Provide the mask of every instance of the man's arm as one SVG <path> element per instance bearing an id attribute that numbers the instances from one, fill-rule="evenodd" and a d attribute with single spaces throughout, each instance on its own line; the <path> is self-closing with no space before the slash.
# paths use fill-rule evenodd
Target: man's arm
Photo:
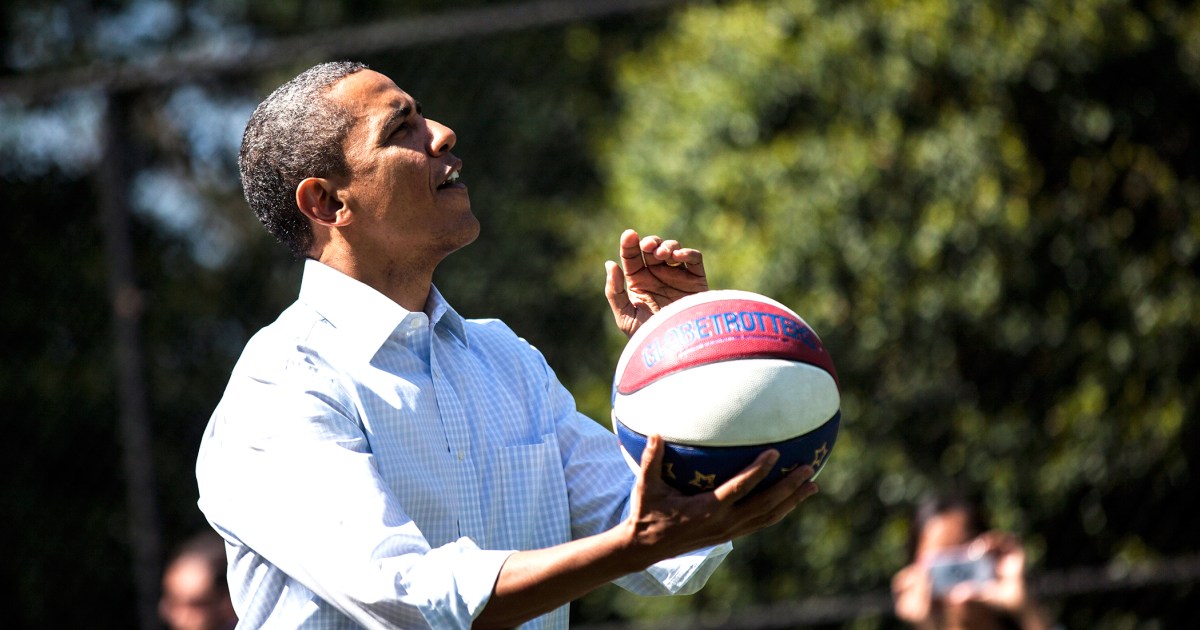
<path id="1" fill-rule="evenodd" d="M 501 567 L 491 598 L 473 624 L 477 628 L 504 628 L 516 625 L 560 607 L 617 578 L 646 569 L 657 562 L 749 534 L 776 523 L 817 490 L 810 467 L 802 467 L 767 490 L 739 503 L 768 473 L 779 456 L 775 451 L 766 452 L 737 476 L 712 492 L 686 497 L 668 486 L 661 478 L 663 447 L 660 437 L 650 437 L 634 488 L 629 518 L 607 531 L 549 548 L 512 553 Z M 678 299 L 709 289 L 700 251 L 681 247 L 677 241 L 650 236 L 641 239 L 635 230 L 626 230 L 619 239 L 620 261 L 607 261 L 605 293 L 617 325 L 628 337 L 657 311 Z"/>
<path id="2" fill-rule="evenodd" d="M 663 447 L 660 437 L 651 436 L 634 489 L 629 518 L 606 532 L 546 549 L 516 552 L 508 557 L 500 571 L 491 597 L 474 624 L 476 628 L 509 628 L 565 604 L 622 575 L 638 571 L 667 558 L 749 534 L 776 523 L 819 489 L 811 480 L 812 468 L 802 467 L 767 490 L 741 501 L 769 472 L 779 454 L 774 451 L 763 452 L 755 462 L 725 484 L 711 492 L 686 497 L 665 484 L 661 478 Z"/>
<path id="3" fill-rule="evenodd" d="M 274 383 L 262 374 L 236 373 L 206 432 L 197 463 L 200 506 L 213 526 L 247 555 L 235 563 L 231 583 L 245 623 L 255 627 L 262 625 L 296 626 L 306 615 L 332 621 L 337 614 L 323 605 L 327 604 L 365 628 L 424 627 L 447 628 L 466 627 L 489 599 L 492 587 L 509 550 L 484 550 L 468 537 L 440 541 L 433 546 L 394 495 L 393 488 L 382 476 L 371 445 L 336 388 L 322 388 L 320 370 L 302 378 L 304 363 L 291 363 L 289 384 Z M 305 603 L 305 589 L 320 598 Z"/>

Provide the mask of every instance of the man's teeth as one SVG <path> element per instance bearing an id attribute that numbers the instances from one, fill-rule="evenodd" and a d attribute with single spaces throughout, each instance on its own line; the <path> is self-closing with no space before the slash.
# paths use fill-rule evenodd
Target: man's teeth
<path id="1" fill-rule="evenodd" d="M 452 184 L 457 182 L 460 176 L 458 171 L 453 171 L 442 185 L 447 185 Z"/>

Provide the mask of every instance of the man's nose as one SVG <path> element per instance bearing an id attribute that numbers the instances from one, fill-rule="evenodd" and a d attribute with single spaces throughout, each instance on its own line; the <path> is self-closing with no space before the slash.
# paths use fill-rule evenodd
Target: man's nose
<path id="1" fill-rule="evenodd" d="M 457 138 L 455 132 L 450 128 L 436 121 L 429 119 L 425 119 L 430 132 L 428 150 L 431 155 L 436 156 L 440 156 L 450 151 L 456 143 Z"/>

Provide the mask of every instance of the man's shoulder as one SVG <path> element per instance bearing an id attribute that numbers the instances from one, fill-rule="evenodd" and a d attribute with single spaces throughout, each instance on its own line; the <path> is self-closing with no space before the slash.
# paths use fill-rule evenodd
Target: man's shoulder
<path id="1" fill-rule="evenodd" d="M 467 319 L 463 318 L 463 325 L 470 335 L 478 335 L 487 338 L 495 337 L 503 339 L 518 339 L 517 335 L 508 325 L 498 318 L 479 318 Z"/>
<path id="2" fill-rule="evenodd" d="M 332 327 L 311 308 L 298 301 L 281 312 L 277 319 L 259 330 L 247 341 L 235 370 L 279 365 L 297 361 L 308 362 L 322 354 L 320 348 Z"/>
<path id="3" fill-rule="evenodd" d="M 490 370 L 494 377 L 501 380 L 507 379 L 523 382 L 541 382 L 553 373 L 545 358 L 538 348 L 518 334 L 500 319 L 472 319 L 463 322 L 467 333 L 469 351 L 486 369 Z"/>
<path id="4" fill-rule="evenodd" d="M 463 324 L 467 337 L 472 348 L 476 348 L 485 352 L 515 352 L 520 354 L 531 353 L 537 354 L 537 350 L 525 339 L 519 335 L 502 320 L 494 318 L 483 318 L 479 319 L 464 319 Z"/>

